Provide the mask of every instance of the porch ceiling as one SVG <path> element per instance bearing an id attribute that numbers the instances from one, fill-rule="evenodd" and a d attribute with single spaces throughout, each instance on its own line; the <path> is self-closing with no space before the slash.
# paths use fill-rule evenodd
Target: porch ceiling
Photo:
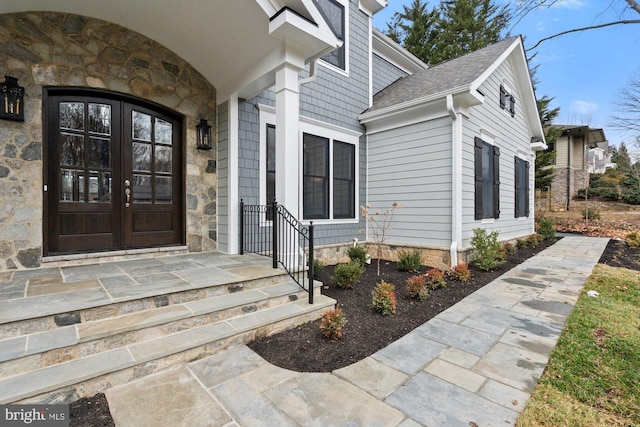
<path id="1" fill-rule="evenodd" d="M 251 0 L 215 1 L 193 0 L 106 0 L 101 1 L 81 0 L 3 0 L 0 4 L 0 14 L 33 11 L 48 11 L 69 13 L 91 17 L 114 23 L 138 32 L 162 44 L 184 58 L 218 89 L 219 95 L 227 95 L 253 82 L 237 78 L 253 68 L 252 79 L 256 78 L 255 68 L 272 53 L 282 49 L 283 42 L 269 35 L 269 19 L 280 7 L 288 6 L 310 20 L 310 13 L 305 6 L 305 0 Z"/>

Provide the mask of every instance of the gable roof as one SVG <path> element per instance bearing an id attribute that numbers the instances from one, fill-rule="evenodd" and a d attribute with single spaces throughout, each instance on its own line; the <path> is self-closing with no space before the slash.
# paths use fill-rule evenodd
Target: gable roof
<path id="1" fill-rule="evenodd" d="M 445 62 L 400 79 L 374 95 L 373 106 L 366 111 L 373 111 L 389 107 L 430 95 L 454 93 L 471 87 L 474 82 L 478 78 L 497 61 L 500 57 L 520 37 L 512 37 L 484 48 Z"/>
<path id="2" fill-rule="evenodd" d="M 449 101 L 458 108 L 467 109 L 485 102 L 485 96 L 478 89 L 504 62 L 509 61 L 512 65 L 520 97 L 519 103 L 525 115 L 532 141 L 536 143 L 535 149 L 546 148 L 544 133 L 537 109 L 537 103 L 521 35 L 506 39 L 484 48 L 434 66 L 398 80 L 374 95 L 372 106 L 358 117 L 361 123 L 366 125 L 368 129 L 397 127 L 410 120 L 409 116 L 417 114 L 418 109 L 429 108 L 433 113 L 433 108 L 448 110 Z"/>

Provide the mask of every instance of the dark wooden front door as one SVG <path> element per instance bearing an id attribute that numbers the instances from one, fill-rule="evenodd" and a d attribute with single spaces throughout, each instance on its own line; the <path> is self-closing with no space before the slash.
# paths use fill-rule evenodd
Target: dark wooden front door
<path id="1" fill-rule="evenodd" d="M 183 185 L 182 160 L 182 119 L 160 109 L 107 94 L 85 94 L 74 91 L 50 93 L 47 99 L 46 195 L 45 210 L 45 255 L 184 244 L 182 191 Z"/>

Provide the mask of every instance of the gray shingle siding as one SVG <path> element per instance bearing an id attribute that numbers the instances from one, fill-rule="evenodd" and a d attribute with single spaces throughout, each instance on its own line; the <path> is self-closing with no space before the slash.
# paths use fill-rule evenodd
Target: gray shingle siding
<path id="1" fill-rule="evenodd" d="M 373 94 L 377 93 L 391 84 L 400 78 L 408 76 L 408 74 L 383 58 L 373 53 Z"/>
<path id="2" fill-rule="evenodd" d="M 364 129 L 356 116 L 368 108 L 369 96 L 369 68 L 368 47 L 369 18 L 359 10 L 357 2 L 350 1 L 349 18 L 349 71 L 348 76 L 322 64 L 318 64 L 316 79 L 312 82 L 302 86 L 300 94 L 300 115 L 364 134 Z M 254 106 L 261 104 L 275 107 L 275 94 L 271 91 L 266 91 L 252 99 L 240 102 L 239 162 L 239 186 L 240 196 L 248 203 L 259 203 L 261 180 L 259 176 L 260 164 L 260 131 L 260 111 Z M 326 245 L 346 243 L 356 237 L 362 240 L 365 235 L 357 233 L 365 227 L 358 214 L 359 210 L 356 205 L 357 222 L 349 223 L 318 224 L 315 229 L 316 245 Z M 366 193 L 366 139 L 363 135 L 359 141 L 359 203 L 364 204 Z M 302 71 L 300 78 L 308 77 L 308 71 Z"/>

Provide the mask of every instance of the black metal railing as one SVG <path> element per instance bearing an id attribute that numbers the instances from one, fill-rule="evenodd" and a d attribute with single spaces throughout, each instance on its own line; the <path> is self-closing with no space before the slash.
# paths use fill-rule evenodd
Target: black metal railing
<path id="1" fill-rule="evenodd" d="M 308 292 L 309 298 L 309 304 L 313 304 L 314 250 L 314 227 L 312 222 L 308 226 L 303 226 L 286 208 L 275 201 L 269 205 L 250 205 L 241 200 L 240 205 L 240 254 L 253 253 L 271 257 L 273 261 L 273 268 L 283 267 L 289 275 L 297 284 Z"/>

